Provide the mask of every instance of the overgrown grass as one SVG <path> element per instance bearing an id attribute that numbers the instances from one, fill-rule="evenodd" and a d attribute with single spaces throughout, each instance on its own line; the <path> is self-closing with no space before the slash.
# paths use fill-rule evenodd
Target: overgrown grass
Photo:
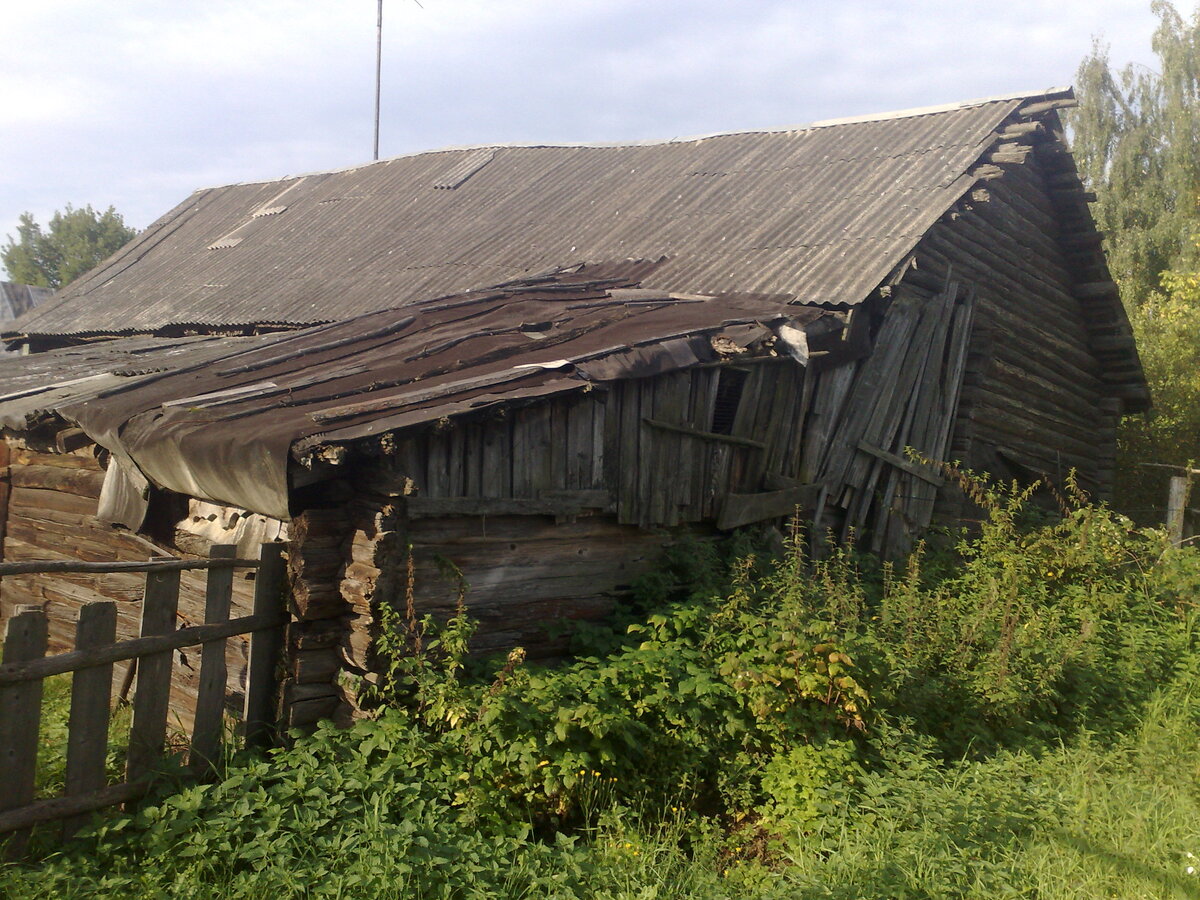
<path id="1" fill-rule="evenodd" d="M 553 670 L 529 666 L 517 652 L 479 677 L 465 652 L 473 627 L 466 610 L 443 627 L 415 622 L 401 606 L 388 616 L 390 663 L 374 718 L 342 733 L 327 727 L 268 757 L 234 760 L 217 783 L 186 788 L 105 823 L 48 859 L 0 870 L 0 889 L 6 896 L 355 897 L 757 897 L 1198 897 L 1200 854 L 1200 658 L 1195 625 L 1200 556 L 1100 509 L 1077 505 L 1056 520 L 1028 527 L 1023 493 L 981 493 L 992 514 L 980 537 L 961 543 L 952 561 L 916 556 L 905 569 L 879 571 L 845 551 L 814 565 L 797 552 L 776 561 L 739 544 L 724 561 L 710 546 L 692 547 L 667 563 L 612 632 L 580 634 L 577 659 Z"/>

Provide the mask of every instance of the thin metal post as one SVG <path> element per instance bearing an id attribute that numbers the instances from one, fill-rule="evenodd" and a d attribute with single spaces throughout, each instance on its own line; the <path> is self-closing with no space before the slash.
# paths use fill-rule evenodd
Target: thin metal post
<path id="1" fill-rule="evenodd" d="M 374 126 L 374 140 L 373 159 L 377 161 L 379 156 L 380 111 L 381 95 L 381 71 L 383 0 L 377 0 L 377 48 L 376 71 L 375 111 Z"/>

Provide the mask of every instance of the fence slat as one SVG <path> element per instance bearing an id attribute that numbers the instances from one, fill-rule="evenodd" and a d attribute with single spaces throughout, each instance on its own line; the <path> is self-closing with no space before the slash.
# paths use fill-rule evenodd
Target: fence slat
<path id="1" fill-rule="evenodd" d="M 0 776 L 0 812 L 32 803 L 34 795 L 43 686 L 41 680 L 20 684 L 0 687 Z M 24 661 L 39 658 L 45 654 L 48 635 L 47 617 L 43 609 L 37 606 L 20 606 L 7 623 L 4 653 L 5 660 Z M 10 852 L 19 852 L 21 841 L 9 847 Z"/>
<path id="2" fill-rule="evenodd" d="M 134 782 L 151 772 L 164 744 L 171 684 L 172 650 L 139 657 L 126 771 L 127 781 Z M 140 634 L 143 638 L 174 632 L 179 590 L 180 575 L 178 570 L 148 572 L 142 612 Z"/>
<path id="3" fill-rule="evenodd" d="M 68 741 L 65 780 L 65 795 L 71 797 L 92 793 L 105 787 L 113 666 L 109 664 L 76 671 L 72 678 L 72 691 L 68 730 Z M 75 649 L 82 650 L 109 645 L 115 641 L 117 609 L 115 601 L 98 601 L 81 607 L 76 632 Z M 75 817 L 64 822 L 64 837 L 69 837 L 87 822 L 86 817 Z"/>
<path id="4" fill-rule="evenodd" d="M 226 659 L 226 639 L 206 643 L 202 648 L 197 700 L 189 756 L 189 765 L 198 777 L 203 777 L 210 772 L 219 752 L 222 733 L 227 676 Z M 205 624 L 216 624 L 228 621 L 231 609 L 233 578 L 233 568 L 211 568 L 208 574 L 206 594 Z M 231 558 L 236 555 L 237 545 L 214 545 L 210 551 L 210 558 Z"/>
<path id="5" fill-rule="evenodd" d="M 282 627 L 254 632 L 250 638 L 248 654 L 248 672 L 244 706 L 245 742 L 247 747 L 269 745 L 273 739 L 276 722 L 276 672 L 282 641 Z M 286 569 L 282 543 L 262 544 L 259 565 L 256 576 L 253 613 L 257 616 L 279 615 L 286 581 Z"/>

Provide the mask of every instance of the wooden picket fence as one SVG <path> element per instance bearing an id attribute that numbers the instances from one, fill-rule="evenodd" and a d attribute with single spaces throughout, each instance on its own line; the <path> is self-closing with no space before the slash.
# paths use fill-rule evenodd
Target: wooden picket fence
<path id="1" fill-rule="evenodd" d="M 36 824 L 61 820 L 68 835 L 86 822 L 88 812 L 137 799 L 148 791 L 166 740 L 174 652 L 182 648 L 202 645 L 196 710 L 188 750 L 188 765 L 198 778 L 205 776 L 219 753 L 223 734 L 226 680 L 225 640 L 236 635 L 250 634 L 243 730 L 246 746 L 270 744 L 276 722 L 276 670 L 282 643 L 286 571 L 281 543 L 262 544 L 259 559 L 238 559 L 234 545 L 214 545 L 207 560 L 156 558 L 143 562 L 34 561 L 0 564 L 0 574 L 146 572 L 139 638 L 116 641 L 116 601 L 96 601 L 80 608 L 74 650 L 47 657 L 48 616 L 41 606 L 22 606 L 8 619 L 0 675 L 0 835 L 23 830 Z M 64 789 L 61 797 L 34 800 L 44 678 L 72 671 Z M 136 675 L 124 781 L 107 784 L 106 763 L 112 701 L 113 663 L 134 659 Z M 205 624 L 175 628 L 181 571 L 207 569 Z M 252 615 L 230 619 L 234 568 L 257 568 Z"/>

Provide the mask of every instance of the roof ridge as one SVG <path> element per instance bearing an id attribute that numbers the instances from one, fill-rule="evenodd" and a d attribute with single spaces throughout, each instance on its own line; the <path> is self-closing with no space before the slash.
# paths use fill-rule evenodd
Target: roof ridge
<path id="1" fill-rule="evenodd" d="M 1072 87 L 1050 87 L 1041 90 L 1023 91 L 937 105 L 933 105 L 770 128 L 741 129 L 659 139 L 618 141 L 578 142 L 498 142 L 447 146 L 411 152 L 337 168 L 215 185 L 197 189 L 193 194 L 221 188 L 260 185 L 323 175 L 336 175 L 407 159 L 444 153 L 468 152 L 490 149 L 611 149 L 691 143 L 716 138 L 760 134 L 784 134 L 838 126 L 888 121 L 974 108 L 994 103 L 1073 95 Z"/>

